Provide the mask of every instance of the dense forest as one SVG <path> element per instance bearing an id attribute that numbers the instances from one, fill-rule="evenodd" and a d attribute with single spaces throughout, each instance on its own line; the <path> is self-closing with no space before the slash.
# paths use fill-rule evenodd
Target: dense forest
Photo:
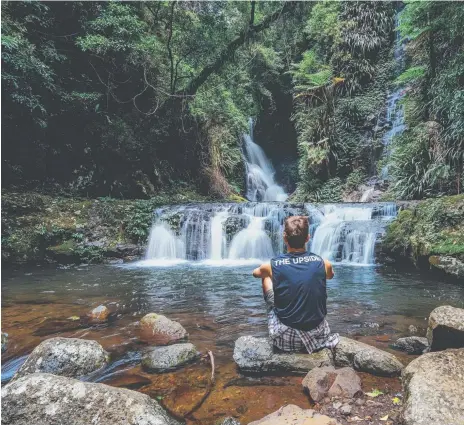
<path id="1" fill-rule="evenodd" d="M 255 138 L 275 163 L 278 178 L 295 201 L 341 200 L 343 194 L 367 183 L 383 189 L 383 199 L 415 199 L 462 192 L 464 143 L 464 5 L 459 2 L 406 1 L 402 2 L 232 2 L 2 2 L 3 187 L 80 195 L 92 197 L 148 198 L 170 187 L 180 191 L 187 186 L 214 198 L 225 199 L 234 194 L 244 194 L 244 165 L 241 142 L 251 116 L 255 119 Z M 386 147 L 384 134 L 393 126 L 386 112 L 389 96 L 400 89 L 405 126 Z"/>

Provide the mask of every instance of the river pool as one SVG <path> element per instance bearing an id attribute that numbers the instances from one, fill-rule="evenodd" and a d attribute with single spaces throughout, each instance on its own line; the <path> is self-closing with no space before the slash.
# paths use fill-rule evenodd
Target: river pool
<path id="1" fill-rule="evenodd" d="M 29 352 L 42 340 L 55 336 L 77 337 L 98 340 L 111 354 L 112 364 L 91 380 L 139 390 L 157 399 L 170 410 L 180 414 L 187 411 L 204 393 L 210 371 L 208 363 L 200 361 L 176 372 L 154 375 L 143 372 L 140 367 L 140 353 L 145 347 L 137 338 L 137 321 L 148 312 L 161 313 L 181 323 L 190 334 L 190 340 L 200 351 L 213 350 L 216 362 L 217 381 L 213 392 L 194 417 L 203 424 L 212 424 L 221 417 L 231 415 L 246 423 L 268 414 L 287 402 L 309 408 L 310 402 L 301 390 L 301 377 L 275 377 L 270 381 L 241 380 L 232 359 L 234 341 L 241 335 L 266 336 L 266 319 L 260 281 L 251 277 L 252 263 L 181 262 L 167 267 L 143 262 L 115 266 L 105 265 L 8 269 L 3 271 L 2 294 L 2 331 L 9 333 L 9 345 L 2 357 L 2 383 L 7 382 Z M 464 286 L 411 271 L 398 271 L 388 267 L 364 267 L 335 264 L 335 279 L 328 282 L 328 319 L 332 330 L 389 350 L 389 344 L 398 337 L 408 335 L 410 325 L 416 326 L 418 334 L 424 335 L 429 314 L 436 306 L 447 304 L 464 308 Z M 81 321 L 68 319 L 74 316 L 83 316 L 98 304 L 104 304 L 113 312 L 107 325 L 90 327 Z M 399 388 L 398 379 L 381 379 L 364 376 L 364 387 Z M 407 362 L 412 357 L 399 354 L 402 361 Z"/>

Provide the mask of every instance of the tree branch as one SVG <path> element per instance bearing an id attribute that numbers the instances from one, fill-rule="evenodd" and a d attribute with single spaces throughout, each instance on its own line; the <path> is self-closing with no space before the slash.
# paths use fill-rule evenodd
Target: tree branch
<path id="1" fill-rule="evenodd" d="M 189 83 L 185 89 L 175 93 L 175 95 L 181 96 L 191 96 L 195 95 L 200 86 L 206 81 L 211 74 L 218 72 L 227 61 L 244 42 L 251 33 L 258 33 L 266 29 L 283 14 L 287 13 L 295 7 L 297 2 L 293 1 L 289 1 L 284 4 L 282 9 L 273 13 L 265 18 L 260 24 L 247 26 L 235 39 L 230 42 L 214 61 L 204 67 L 202 71 Z"/>

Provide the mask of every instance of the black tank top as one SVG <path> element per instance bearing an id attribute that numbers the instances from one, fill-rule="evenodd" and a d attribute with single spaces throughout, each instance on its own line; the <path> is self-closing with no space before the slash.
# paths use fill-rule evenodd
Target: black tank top
<path id="1" fill-rule="evenodd" d="M 306 252 L 298 253 L 287 253 L 274 258 L 271 261 L 275 309 L 277 315 L 283 324 L 299 330 L 311 330 L 318 326 L 327 314 L 326 303 L 327 296 L 326 287 L 326 275 L 325 264 L 322 258 L 314 254 Z"/>

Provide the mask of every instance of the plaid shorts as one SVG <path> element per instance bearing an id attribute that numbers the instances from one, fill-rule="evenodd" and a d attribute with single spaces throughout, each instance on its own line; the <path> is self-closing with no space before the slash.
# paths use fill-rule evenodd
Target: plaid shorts
<path id="1" fill-rule="evenodd" d="M 264 296 L 266 302 L 268 313 L 268 322 L 269 334 L 274 346 L 283 351 L 291 352 L 306 351 L 310 353 L 326 348 L 333 349 L 339 343 L 339 334 L 330 334 L 330 329 L 328 323 L 325 319 L 315 328 L 309 331 L 304 331 L 291 328 L 282 323 L 275 312 L 274 307 L 274 295 L 273 290 L 268 290 Z"/>

